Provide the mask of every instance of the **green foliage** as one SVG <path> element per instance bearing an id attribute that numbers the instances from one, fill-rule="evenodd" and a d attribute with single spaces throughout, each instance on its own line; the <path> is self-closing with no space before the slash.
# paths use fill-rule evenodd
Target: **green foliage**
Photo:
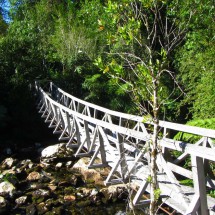
<path id="1" fill-rule="evenodd" d="M 155 201 L 156 201 L 160 198 L 161 192 L 162 191 L 158 188 L 159 189 L 155 189 L 154 194 Z"/>
<path id="2" fill-rule="evenodd" d="M 215 190 L 210 190 L 209 195 L 213 198 L 215 198 Z"/>
<path id="3" fill-rule="evenodd" d="M 200 127 L 204 128 L 213 129 L 215 130 L 215 118 L 211 118 L 209 119 L 198 119 L 187 122 L 187 125 Z M 174 139 L 187 142 L 190 143 L 194 143 L 198 141 L 201 137 L 197 135 L 195 135 L 188 133 L 183 132 L 179 132 L 175 135 Z"/>
<path id="4" fill-rule="evenodd" d="M 179 184 L 180 183 L 182 185 L 193 187 L 193 180 L 191 179 L 186 179 L 184 180 L 180 180 Z"/>
<path id="5" fill-rule="evenodd" d="M 189 28 L 190 30 L 187 35 L 185 44 L 180 48 L 176 56 L 177 67 L 179 71 L 178 77 L 184 85 L 186 96 L 184 99 L 182 104 L 185 104 L 190 106 L 189 110 L 195 119 L 202 118 L 200 119 L 213 118 L 214 116 L 215 110 L 213 105 L 215 101 L 215 87 L 214 76 L 215 66 L 214 62 L 215 48 L 215 42 L 214 38 L 215 28 L 213 24 L 214 20 L 214 14 L 215 10 L 214 6 L 213 1 L 203 0 L 205 1 L 196 1 L 192 0 L 186 2 L 182 1 L 179 3 L 181 11 L 180 15 L 183 20 L 185 15 L 192 11 L 193 15 L 189 24 Z"/>
<path id="6" fill-rule="evenodd" d="M 152 176 L 150 174 L 147 179 L 147 182 L 150 183 L 152 182 Z"/>
<path id="7" fill-rule="evenodd" d="M 14 185 L 16 185 L 18 183 L 18 179 L 17 178 L 14 174 L 8 173 L 7 173 L 4 175 L 3 176 L 1 179 L 2 181 L 6 181 L 12 183 Z"/>

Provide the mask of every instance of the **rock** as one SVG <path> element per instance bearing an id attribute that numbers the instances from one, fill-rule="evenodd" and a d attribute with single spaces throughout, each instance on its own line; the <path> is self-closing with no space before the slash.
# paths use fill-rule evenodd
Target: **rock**
<path id="1" fill-rule="evenodd" d="M 81 190 L 84 195 L 85 196 L 87 196 L 91 195 L 91 191 L 92 193 L 91 189 L 87 188 L 82 188 Z"/>
<path id="2" fill-rule="evenodd" d="M 75 201 L 76 199 L 77 198 L 73 195 L 65 195 L 64 198 L 65 201 Z"/>
<path id="3" fill-rule="evenodd" d="M 50 184 L 49 186 L 48 184 L 48 188 L 52 191 L 55 191 L 57 188 L 58 187 L 52 184 Z"/>
<path id="4" fill-rule="evenodd" d="M 89 159 L 91 158 L 80 158 L 82 159 L 78 159 L 80 160 L 74 164 L 73 169 L 80 172 L 83 176 L 85 181 L 88 182 L 88 181 L 93 182 L 95 182 L 95 184 L 103 185 L 103 178 L 101 174 L 97 171 L 93 169 L 88 169 L 88 167 L 87 166 L 90 160 Z"/>
<path id="5" fill-rule="evenodd" d="M 37 214 L 37 210 L 34 204 L 32 204 L 26 207 L 26 214 L 31 215 L 36 215 Z"/>
<path id="6" fill-rule="evenodd" d="M 90 196 L 94 196 L 98 194 L 99 193 L 97 189 L 96 190 L 95 188 L 91 191 Z"/>
<path id="7" fill-rule="evenodd" d="M 57 168 L 61 168 L 63 164 L 61 163 L 57 163 L 55 167 Z"/>
<path id="8" fill-rule="evenodd" d="M 32 193 L 32 196 L 37 197 L 43 197 L 51 195 L 49 194 L 51 193 L 47 190 L 41 189 L 39 189 L 35 191 Z"/>
<path id="9" fill-rule="evenodd" d="M 3 169 L 8 168 L 10 168 L 18 161 L 14 159 L 10 157 L 11 158 L 6 158 L 2 163 L 1 165 Z"/>
<path id="10" fill-rule="evenodd" d="M 113 202 L 119 199 L 125 198 L 126 195 L 127 197 L 127 191 L 126 191 L 127 189 L 125 184 L 120 184 L 122 185 L 112 185 L 108 187 L 104 188 L 103 187 L 100 191 L 104 196 L 105 197 L 101 200 L 105 203 L 107 203 L 107 201 L 112 200 Z"/>
<path id="11" fill-rule="evenodd" d="M 78 181 L 78 177 L 76 175 L 72 175 L 70 179 L 72 185 L 75 186 L 77 185 Z"/>
<path id="12" fill-rule="evenodd" d="M 4 213 L 6 211 L 7 207 L 7 202 L 4 197 L 0 196 L 0 214 Z"/>
<path id="13" fill-rule="evenodd" d="M 74 157 L 74 153 L 73 150 L 68 147 L 67 147 L 65 143 L 59 143 L 48 147 L 42 150 L 41 155 L 41 163 L 42 161 L 43 165 L 48 166 L 50 163 L 55 161 L 56 160 L 62 161 L 64 162 L 70 160 L 76 160 L 78 159 Z"/>
<path id="14" fill-rule="evenodd" d="M 30 183 L 30 188 L 32 189 L 36 189 L 38 185 L 36 183 L 32 183 L 31 185 Z"/>
<path id="15" fill-rule="evenodd" d="M 41 177 L 40 173 L 36 172 L 32 172 L 27 176 L 27 180 L 30 181 L 36 181 L 40 179 L 41 179 Z"/>
<path id="16" fill-rule="evenodd" d="M 67 167 L 70 167 L 72 165 L 72 161 L 68 161 L 66 164 Z"/>
<path id="17" fill-rule="evenodd" d="M 60 143 L 61 144 L 57 144 L 50 146 L 49 146 L 43 150 L 41 154 L 42 158 L 46 158 L 55 157 L 58 153 L 60 149 L 64 144 Z"/>
<path id="18" fill-rule="evenodd" d="M 41 203 L 40 203 L 36 206 L 38 213 L 38 215 L 41 215 L 46 213 L 46 211 L 47 213 L 49 209 L 48 208 L 44 202 Z"/>
<path id="19" fill-rule="evenodd" d="M 1 195 L 5 195 L 10 194 L 8 195 L 13 196 L 14 192 L 15 192 L 15 188 L 12 183 L 8 182 L 9 181 L 5 181 L 1 183 L 0 184 L 0 193 Z"/>
<path id="20" fill-rule="evenodd" d="M 20 197 L 15 200 L 16 204 L 20 205 L 25 204 L 27 200 L 27 196 L 22 196 Z"/>
<path id="21" fill-rule="evenodd" d="M 25 170 L 23 169 L 27 170 L 25 169 L 31 169 L 32 168 L 34 164 L 33 163 L 30 159 L 25 159 L 27 160 L 22 160 L 22 161 L 18 163 L 17 167 L 21 169 L 19 170 Z"/>
<path id="22" fill-rule="evenodd" d="M 84 196 L 84 195 L 78 192 L 79 193 L 76 193 L 77 196 L 81 198 L 85 197 Z"/>
<path id="23" fill-rule="evenodd" d="M 14 175 L 17 173 L 12 169 L 8 169 L 10 170 L 4 170 L 2 173 L 3 177 L 4 176 L 9 174 Z"/>

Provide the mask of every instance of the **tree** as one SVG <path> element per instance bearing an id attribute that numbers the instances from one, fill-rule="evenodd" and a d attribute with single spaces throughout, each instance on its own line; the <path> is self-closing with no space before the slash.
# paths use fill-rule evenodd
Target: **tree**
<path id="1" fill-rule="evenodd" d="M 202 119 L 211 118 L 215 117 L 215 110 L 214 106 L 215 98 L 215 87 L 214 76 L 215 66 L 214 62 L 215 48 L 214 50 L 215 44 L 214 40 L 215 28 L 213 24 L 214 22 L 214 2 L 209 0 L 199 1 L 193 1 L 181 2 L 180 3 L 181 18 L 186 16 L 188 12 L 194 11 L 192 18 L 189 24 L 189 32 L 186 37 L 185 43 L 183 45 L 177 53 L 176 57 L 177 67 L 179 72 L 178 76 L 179 80 L 183 83 L 184 88 L 187 95 L 183 100 L 183 104 L 189 105 L 190 109 L 190 115 L 195 119 Z"/>
<path id="2" fill-rule="evenodd" d="M 141 112 L 145 115 L 149 115 L 154 125 L 151 139 L 150 154 L 150 161 L 151 171 L 150 176 L 151 188 L 151 192 L 150 214 L 155 214 L 159 190 L 157 183 L 157 178 L 156 159 L 159 152 L 158 145 L 158 129 L 159 121 L 162 116 L 161 109 L 165 104 L 173 101 L 170 99 L 175 99 L 175 93 L 178 89 L 181 90 L 176 81 L 173 72 L 170 71 L 170 63 L 171 55 L 175 49 L 181 42 L 186 34 L 187 26 L 190 17 L 184 22 L 178 22 L 175 13 L 178 9 L 178 2 L 174 1 L 171 5 L 168 1 L 151 0 L 153 1 L 135 0 L 125 0 L 119 4 L 117 1 L 108 1 L 104 11 L 104 15 L 98 19 L 98 24 L 102 31 L 106 32 L 105 36 L 107 40 L 108 48 L 96 61 L 96 65 L 100 67 L 103 72 L 108 74 L 117 81 L 121 88 L 130 94 Z M 165 83 L 173 82 L 174 89 L 170 91 Z"/>

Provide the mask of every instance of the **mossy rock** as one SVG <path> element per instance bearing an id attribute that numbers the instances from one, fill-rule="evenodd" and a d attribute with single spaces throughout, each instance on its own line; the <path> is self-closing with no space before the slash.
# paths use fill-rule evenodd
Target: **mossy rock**
<path id="1" fill-rule="evenodd" d="M 93 179 L 88 179 L 85 181 L 88 185 L 89 184 L 95 183 L 95 180 Z"/>
<path id="2" fill-rule="evenodd" d="M 36 207 L 37 209 L 38 215 L 42 215 L 47 212 L 48 212 L 49 209 L 43 201 L 42 203 L 37 205 Z"/>
<path id="3" fill-rule="evenodd" d="M 28 174 L 32 172 L 40 172 L 42 168 L 42 167 L 38 165 L 36 166 L 26 170 L 27 175 Z"/>
<path id="4" fill-rule="evenodd" d="M 77 191 L 74 189 L 74 187 L 69 186 L 71 187 L 66 187 L 64 190 L 64 194 L 73 194 Z"/>
<path id="5" fill-rule="evenodd" d="M 77 206 L 80 207 L 85 207 L 91 205 L 91 201 L 89 200 L 85 200 L 87 201 L 81 201 L 77 203 Z"/>
<path id="6" fill-rule="evenodd" d="M 40 203 L 44 202 L 45 198 L 43 197 L 32 197 L 32 202 L 35 203 L 39 204 Z"/>

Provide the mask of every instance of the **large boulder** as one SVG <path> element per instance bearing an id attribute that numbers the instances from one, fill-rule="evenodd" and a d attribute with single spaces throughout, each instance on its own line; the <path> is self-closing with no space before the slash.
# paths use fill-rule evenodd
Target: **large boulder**
<path id="1" fill-rule="evenodd" d="M 71 161 L 77 160 L 78 159 L 74 157 L 74 153 L 72 149 L 68 147 L 67 147 L 65 143 L 61 143 L 57 144 L 54 145 L 50 146 L 49 146 L 42 150 L 41 155 L 41 162 L 46 166 L 47 166 L 54 161 L 55 162 L 57 163 L 62 162 L 66 165 L 66 162 Z M 60 164 L 58 164 L 56 168 L 58 168 Z"/>
<path id="2" fill-rule="evenodd" d="M 56 144 L 51 146 L 49 146 L 42 150 L 41 155 L 42 158 L 52 158 L 56 157 L 60 150 L 60 148 L 65 144 L 61 143 L 60 144 Z"/>

